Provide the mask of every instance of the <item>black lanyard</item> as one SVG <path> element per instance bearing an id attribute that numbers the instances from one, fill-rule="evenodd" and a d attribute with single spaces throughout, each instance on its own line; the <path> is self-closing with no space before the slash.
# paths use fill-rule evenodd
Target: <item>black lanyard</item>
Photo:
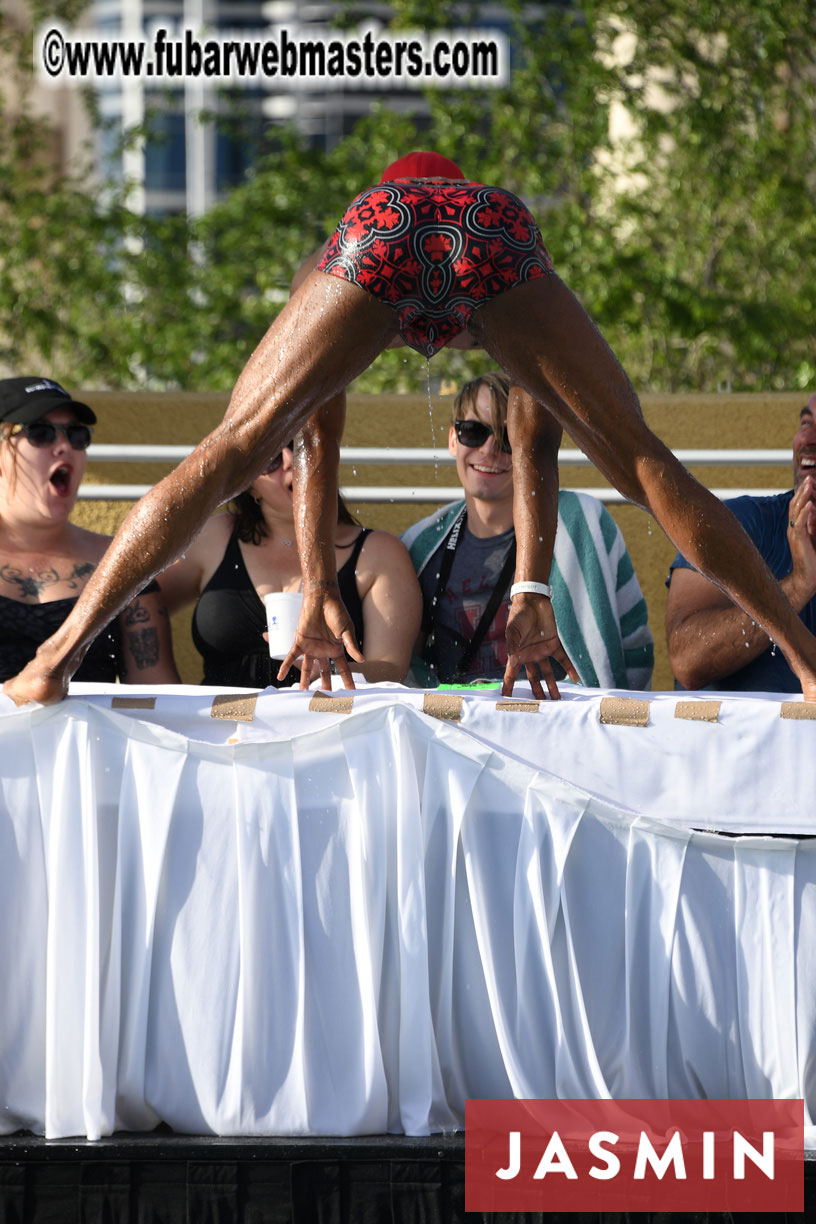
<path id="1" fill-rule="evenodd" d="M 465 675 L 495 617 L 514 572 L 516 556 L 516 542 L 514 537 L 498 579 L 488 602 L 469 642 L 454 630 L 445 628 L 463 649 L 454 673 L 454 679 Z M 445 545 L 434 595 L 426 610 L 423 622 L 423 629 L 428 639 L 428 646 L 434 654 L 434 626 L 436 609 L 447 587 L 452 569 L 455 554 L 461 541 L 466 523 L 466 507 L 463 507 L 452 528 Z"/>
<path id="2" fill-rule="evenodd" d="M 423 617 L 422 629 L 426 636 L 432 634 L 437 605 L 445 590 L 449 580 L 455 553 L 461 540 L 462 530 L 466 520 L 466 506 L 463 506 L 453 525 L 446 542 L 433 598 L 424 610 Z"/>

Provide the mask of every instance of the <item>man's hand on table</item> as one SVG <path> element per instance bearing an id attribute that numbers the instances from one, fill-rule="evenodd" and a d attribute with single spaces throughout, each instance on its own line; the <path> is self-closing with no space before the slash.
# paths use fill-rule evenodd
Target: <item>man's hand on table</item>
<path id="1" fill-rule="evenodd" d="M 543 595 L 532 593 L 521 593 L 514 596 L 510 606 L 506 632 L 508 651 L 508 661 L 502 685 L 502 694 L 510 697 L 520 667 L 524 667 L 534 695 L 538 699 L 545 699 L 539 671 L 542 673 L 551 699 L 558 700 L 560 695 L 552 669 L 551 659 L 555 659 L 563 668 L 568 677 L 576 683 L 580 683 L 580 677 L 561 644 L 550 599 Z"/>
<path id="2" fill-rule="evenodd" d="M 332 677 L 332 662 L 346 689 L 355 687 L 346 651 L 355 660 L 362 663 L 365 659 L 355 640 L 353 624 L 336 588 L 336 584 L 332 584 L 335 589 L 304 591 L 304 598 L 294 642 L 278 673 L 278 679 L 283 679 L 298 659 L 302 657 L 297 664 L 301 669 L 300 687 L 305 690 L 314 678 L 316 665 L 323 687 L 331 691 Z"/>

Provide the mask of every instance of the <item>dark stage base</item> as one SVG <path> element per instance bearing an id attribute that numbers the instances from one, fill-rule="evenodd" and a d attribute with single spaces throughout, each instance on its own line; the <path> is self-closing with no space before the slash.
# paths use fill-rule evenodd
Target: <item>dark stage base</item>
<path id="1" fill-rule="evenodd" d="M 48 1141 L 25 1134 L 0 1140 L 0 1224 L 453 1224 L 468 1221 L 502 1224 L 554 1220 L 556 1216 L 542 1213 L 484 1215 L 464 1212 L 464 1136 L 419 1138 L 381 1136 L 350 1139 L 225 1139 L 179 1136 L 161 1130 L 148 1135 L 119 1135 L 93 1143 L 75 1140 Z M 816 1208 L 816 1160 L 805 1162 L 805 1210 Z M 589 1224 L 625 1224 L 628 1216 L 607 1214 L 582 1217 Z M 732 1218 L 713 1213 L 684 1217 L 699 1224 Z M 631 1216 L 631 1221 L 678 1221 L 682 1215 Z M 803 1217 L 765 1214 L 757 1220 L 798 1220 Z M 578 1224 L 580 1214 L 565 1215 L 565 1224 Z M 742 1213 L 736 1223 L 753 1218 Z"/>

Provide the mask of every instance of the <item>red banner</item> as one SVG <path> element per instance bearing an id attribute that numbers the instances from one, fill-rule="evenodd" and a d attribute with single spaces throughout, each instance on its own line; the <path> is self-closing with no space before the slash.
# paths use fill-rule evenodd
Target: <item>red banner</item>
<path id="1" fill-rule="evenodd" d="M 804 1105 L 802 1100 L 469 1100 L 466 1104 L 466 1211 L 540 1211 L 802 1212 L 804 1208 Z"/>

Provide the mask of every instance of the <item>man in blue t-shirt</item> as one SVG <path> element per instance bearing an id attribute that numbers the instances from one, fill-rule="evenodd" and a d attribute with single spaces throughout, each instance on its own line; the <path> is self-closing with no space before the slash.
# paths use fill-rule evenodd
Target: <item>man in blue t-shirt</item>
<path id="1" fill-rule="evenodd" d="M 668 651 L 673 673 L 684 689 L 710 688 L 758 692 L 800 692 L 800 686 L 783 656 L 765 633 L 715 586 L 694 570 L 679 553 L 671 566 L 666 620 Z M 812 633 L 816 625 L 816 393 L 800 412 L 800 425 L 793 441 L 794 490 L 767 497 L 742 496 L 726 502 L 758 549 L 796 611 Z"/>

